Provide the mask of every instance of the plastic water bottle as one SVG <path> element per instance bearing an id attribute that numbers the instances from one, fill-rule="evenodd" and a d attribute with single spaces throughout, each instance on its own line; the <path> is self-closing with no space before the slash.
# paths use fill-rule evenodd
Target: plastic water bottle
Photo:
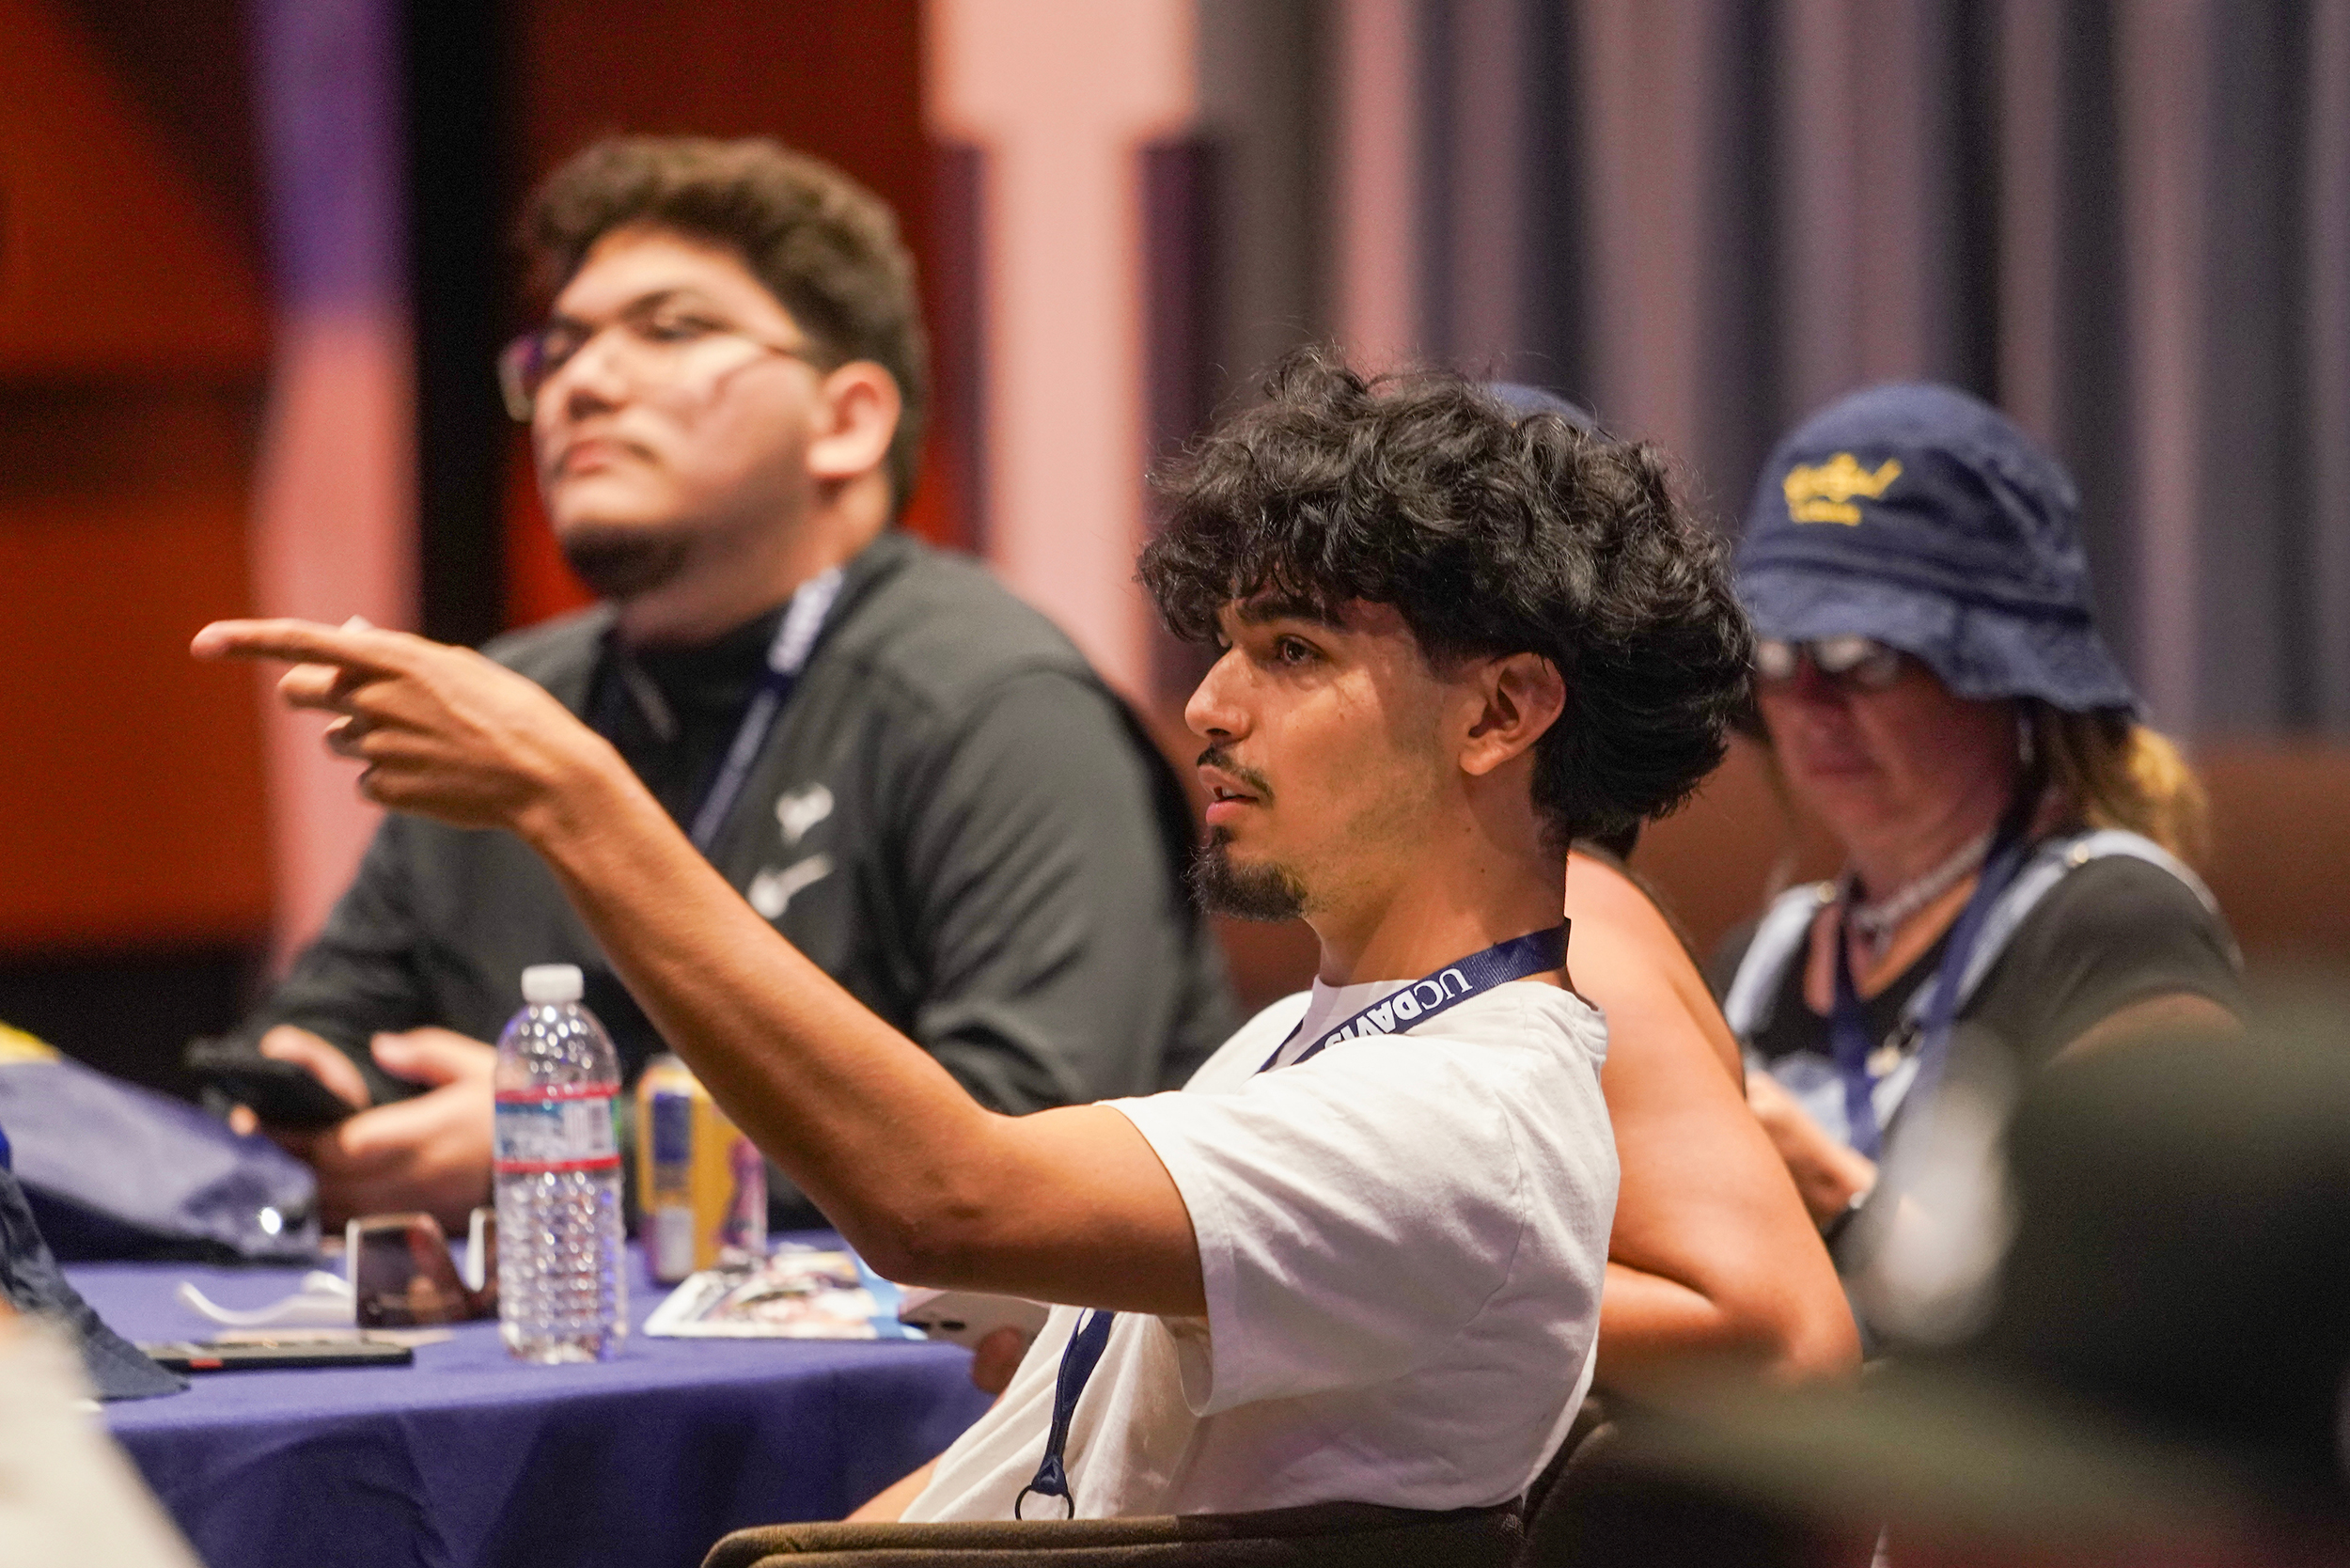
<path id="1" fill-rule="evenodd" d="M 583 974 L 572 964 L 529 966 L 521 977 L 525 1004 L 501 1033 L 495 1074 L 495 1165 L 501 1335 L 511 1355 L 534 1362 L 588 1361 L 613 1356 L 626 1330 L 620 1160 L 612 1112 L 620 1078 L 614 1048 L 603 1027 L 581 1003 Z"/>

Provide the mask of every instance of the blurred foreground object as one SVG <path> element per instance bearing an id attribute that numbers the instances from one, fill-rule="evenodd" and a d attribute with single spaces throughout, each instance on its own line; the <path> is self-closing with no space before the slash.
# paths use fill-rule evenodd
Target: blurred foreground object
<path id="1" fill-rule="evenodd" d="M 185 1544 L 96 1420 L 73 1407 L 83 1390 L 72 1352 L 51 1325 L 17 1321 L 0 1305 L 0 1560 L 14 1568 L 70 1568 L 102 1563 L 117 1568 L 197 1568 Z"/>
<path id="2" fill-rule="evenodd" d="M 1898 1562 L 2350 1562 L 2350 1478 L 2343 1467 L 2345 1372 L 2350 1372 L 2350 1026 L 2337 1008 L 2268 1018 L 2247 1040 L 2182 1032 L 2060 1061 L 2024 1090 L 2006 1142 L 2016 1225 L 1984 1327 L 1948 1355 L 1888 1367 L 1857 1392 L 1761 1399 L 1725 1388 L 1714 1420 L 1673 1434 L 1643 1434 L 1643 1455 L 1741 1495 L 1850 1519 L 1888 1518 L 1890 1559 Z"/>

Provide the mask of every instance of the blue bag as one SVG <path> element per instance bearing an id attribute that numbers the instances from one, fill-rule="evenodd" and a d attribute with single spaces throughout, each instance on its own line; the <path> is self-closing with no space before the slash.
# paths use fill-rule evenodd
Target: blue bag
<path id="1" fill-rule="evenodd" d="M 0 1056 L 0 1121 L 12 1146 L 15 1173 L 48 1245 L 61 1261 L 137 1260 L 299 1262 L 316 1258 L 319 1241 L 315 1180 L 308 1168 L 258 1135 L 239 1136 L 199 1107 L 106 1076 L 68 1058 L 28 1059 Z"/>

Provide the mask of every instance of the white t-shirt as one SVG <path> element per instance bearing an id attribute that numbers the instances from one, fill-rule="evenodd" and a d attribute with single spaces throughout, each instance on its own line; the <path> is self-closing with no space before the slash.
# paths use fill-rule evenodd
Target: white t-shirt
<path id="1" fill-rule="evenodd" d="M 1393 980 L 1292 996 L 1251 1019 L 1179 1092 L 1110 1102 L 1142 1132 L 1177 1183 L 1198 1241 L 1208 1309 L 1204 1320 L 1120 1313 L 1073 1414 L 1065 1459 L 1077 1514 L 1087 1517 L 1247 1511 L 1344 1499 L 1434 1511 L 1500 1503 L 1520 1497 L 1559 1445 L 1590 1383 L 1619 1168 L 1599 1075 L 1606 1045 L 1604 1020 L 1586 1001 L 1548 984 L 1514 981 L 1462 1002 L 1406 1033 L 1341 1041 L 1302 1063 L 1258 1071 L 1311 1006 L 1294 1049 L 1398 987 Z M 1042 1456 L 1062 1352 L 1082 1310 L 1057 1307 L 999 1403 L 948 1450 L 908 1520 L 1008 1518 Z M 1031 1499 L 1029 1513 L 1059 1516 L 1058 1499 Z"/>

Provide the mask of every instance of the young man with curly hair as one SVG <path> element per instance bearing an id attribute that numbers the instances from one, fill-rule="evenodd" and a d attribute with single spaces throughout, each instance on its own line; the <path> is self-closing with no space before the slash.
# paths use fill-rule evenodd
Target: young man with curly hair
<path id="1" fill-rule="evenodd" d="M 907 1519 L 1236 1512 L 1344 1499 L 1435 1512 L 1510 1503 L 1557 1448 L 1590 1381 L 1618 1169 L 1599 1083 L 1605 1023 L 1570 987 L 1559 902 L 1569 839 L 1666 809 L 1713 765 L 1744 685 L 1749 645 L 1714 540 L 1673 504 L 1655 453 L 1508 413 L 1473 384 L 1444 375 L 1372 384 L 1315 354 L 1277 370 L 1265 400 L 1210 436 L 1168 479 L 1174 512 L 1141 570 L 1171 626 L 1220 651 L 1187 708 L 1212 801 L 1197 884 L 1221 908 L 1308 921 L 1322 943 L 1316 987 L 1244 1025 L 1183 1091 L 1010 1118 L 983 1109 L 925 1054 L 833 983 L 727 891 L 609 747 L 532 684 L 469 654 L 395 634 L 257 621 L 207 628 L 197 651 L 297 660 L 286 696 L 357 725 L 368 792 L 393 808 L 515 832 L 543 857 L 647 1010 L 728 1109 L 885 1275 L 1060 1304 L 996 1407 L 936 1462 Z"/>

